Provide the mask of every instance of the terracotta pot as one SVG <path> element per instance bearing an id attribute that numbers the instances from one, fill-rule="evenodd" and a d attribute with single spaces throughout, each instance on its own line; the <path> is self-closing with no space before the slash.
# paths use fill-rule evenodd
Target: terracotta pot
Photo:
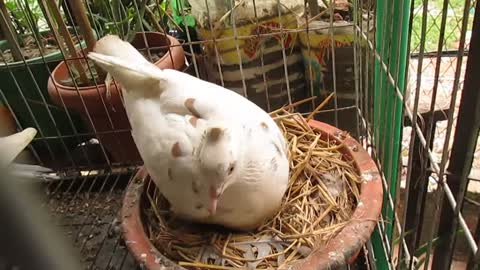
<path id="1" fill-rule="evenodd" d="M 13 134 L 17 132 L 16 128 L 16 124 L 14 119 L 10 111 L 7 106 L 4 106 L 0 101 L 0 137 L 8 136 Z"/>
<path id="2" fill-rule="evenodd" d="M 383 192 L 380 174 L 373 160 L 357 141 L 349 136 L 345 138 L 342 132 L 337 128 L 321 122 L 310 120 L 309 125 L 321 131 L 322 140 L 334 140 L 338 142 L 343 141 L 344 145 L 340 150 L 348 159 L 352 159 L 362 178 L 360 201 L 351 218 L 351 222 L 347 225 L 343 229 L 337 236 L 324 246 L 311 254 L 306 258 L 286 267 L 286 269 L 313 269 L 317 270 L 324 269 L 346 269 L 346 265 L 354 262 L 362 247 L 370 237 L 381 212 Z M 160 253 L 149 240 L 144 230 L 143 217 L 140 210 L 147 202 L 145 194 L 145 184 L 148 174 L 145 168 L 141 168 L 128 187 L 121 211 L 123 236 L 129 249 L 137 261 L 147 269 L 184 269 Z"/>
<path id="3" fill-rule="evenodd" d="M 4 137 L 12 135 L 18 132 L 16 123 L 12 113 L 7 106 L 3 105 L 0 100 L 0 137 Z M 30 164 L 35 164 L 35 161 L 31 154 L 29 149 L 27 147 L 17 155 L 13 162 L 25 163 Z"/>
<path id="4" fill-rule="evenodd" d="M 63 60 L 53 71 L 48 83 L 48 92 L 53 102 L 59 106 L 63 107 L 63 102 L 66 107 L 79 113 L 86 125 L 90 127 L 93 132 L 97 133 L 97 137 L 105 149 L 112 163 L 136 164 L 143 163 L 131 135 L 130 126 L 123 104 L 119 85 L 112 82 L 110 89 L 112 95 L 110 100 L 106 100 L 106 91 L 105 84 L 98 84 L 98 88 L 95 86 L 78 87 L 78 88 L 62 85 L 62 81 L 70 78 L 69 71 L 65 62 Z M 161 33 L 153 32 L 145 32 L 146 39 L 149 47 L 159 47 L 170 48 L 166 54 L 154 64 L 162 69 L 173 69 L 182 70 L 185 64 L 185 57 L 183 49 L 180 45 L 179 41 L 172 37 Z M 142 33 L 137 33 L 134 39 L 131 43 L 136 49 L 143 49 L 147 48 Z"/>

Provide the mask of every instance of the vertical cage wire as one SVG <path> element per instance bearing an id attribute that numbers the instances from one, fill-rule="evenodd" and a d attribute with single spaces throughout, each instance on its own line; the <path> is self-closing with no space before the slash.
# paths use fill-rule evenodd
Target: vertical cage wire
<path id="1" fill-rule="evenodd" d="M 456 232 L 459 221 L 462 227 L 468 227 L 464 220 L 463 215 L 460 215 L 469 181 L 468 176 L 470 172 L 473 160 L 473 156 L 478 138 L 477 118 L 475 114 L 475 103 L 473 103 L 476 97 L 474 93 L 476 92 L 475 85 L 474 73 L 478 65 L 474 62 L 468 62 L 464 86 L 462 93 L 461 105 L 458 112 L 459 118 L 458 127 L 455 131 L 454 146 L 450 155 L 449 160 L 447 180 L 442 182 L 447 192 L 448 202 L 444 201 L 439 227 L 439 236 L 446 236 L 447 241 L 439 246 L 433 258 L 433 267 L 440 265 L 451 264 L 456 237 Z M 468 24 L 470 5 L 470 1 L 465 1 L 464 15 L 460 40 L 460 48 L 457 54 L 457 61 L 452 98 L 450 106 L 448 121 L 453 122 L 453 116 L 455 108 L 456 95 L 459 89 L 459 84 L 465 41 Z M 469 229 L 465 236 L 472 250 L 473 254 L 477 253 L 478 247 L 472 234 Z M 453 128 L 453 124 L 447 128 L 445 144 L 445 148 L 447 148 Z M 446 162 L 448 153 L 443 149 L 441 166 L 444 168 L 441 172 L 445 172 Z M 472 49 L 469 53 L 474 56 L 468 59 L 475 59 L 475 54 L 477 54 L 478 44 L 473 43 Z M 471 134 L 462 132 L 463 127 L 470 126 L 472 130 Z M 453 221 L 447 217 L 451 216 L 449 207 L 453 208 L 454 216 Z M 469 118 L 473 111 L 475 118 Z M 478 22 L 477 12 L 474 22 Z M 456 198 L 449 196 L 450 191 Z M 473 33 L 477 25 L 474 25 L 472 31 Z M 473 35 L 478 39 L 478 35 Z"/>
<path id="2" fill-rule="evenodd" d="M 425 16 L 426 11 L 426 4 L 424 0 L 423 12 L 425 17 L 422 21 L 423 24 L 420 45 L 420 52 L 418 55 L 418 59 L 417 88 L 414 97 L 415 97 L 413 114 L 415 118 L 417 114 L 421 117 L 423 114 L 417 113 L 418 110 L 419 91 L 421 78 L 421 65 L 423 62 L 423 49 L 425 36 L 425 23 L 427 16 Z M 426 158 L 430 159 L 434 172 L 444 171 L 443 164 L 438 165 L 438 161 L 435 159 L 428 141 L 432 133 L 427 131 L 428 132 L 425 136 L 419 127 L 414 128 L 411 134 L 415 133 L 419 137 L 424 137 L 419 139 L 422 143 L 424 148 L 428 149 Z M 460 60 L 463 54 L 463 49 L 464 35 L 467 29 L 468 14 L 469 8 L 468 3 L 465 3 L 464 11 L 463 24 L 460 40 L 460 48 L 457 54 Z M 458 218 L 461 226 L 465 231 L 468 243 L 472 251 L 474 251 L 478 248 L 474 244 L 472 235 L 466 225 L 463 217 L 459 214 Z M 448 184 L 442 181 L 441 184 L 447 198 L 448 207 L 456 207 L 452 193 Z M 453 88 L 454 92 L 458 90 L 458 81 L 460 77 L 461 67 L 461 59 L 457 64 L 455 71 L 454 80 L 455 80 Z M 412 155 L 418 154 L 410 150 L 413 148 L 411 146 L 408 157 L 409 163 L 407 171 L 407 188 L 410 181 L 417 181 L 411 178 L 411 165 Z M 428 265 L 428 261 L 432 250 L 434 229 L 432 230 L 426 254 L 426 258 L 420 258 L 424 260 L 424 264 Z M 439 49 L 437 55 L 443 55 L 443 43 L 442 38 L 445 28 L 443 27 L 440 34 Z M 455 97 L 452 96 L 451 109 L 448 114 L 452 115 L 455 108 Z M 433 95 L 430 113 L 433 115 L 434 107 L 436 107 L 435 100 L 436 95 Z M 448 153 L 448 142 L 445 142 L 444 153 Z M 451 130 L 455 127 L 450 121 L 447 128 Z M 415 140 L 415 136 L 410 136 L 410 145 L 413 145 L 413 141 Z M 446 12 L 444 8 L 442 23 L 446 20 Z M 444 263 L 442 267 L 450 267 L 451 262 L 449 263 Z M 418 194 L 410 194 L 406 193 L 407 198 L 411 196 L 420 195 Z M 442 256 L 445 258 L 452 259 L 451 253 L 449 256 Z M 438 84 L 438 75 L 433 83 Z M 448 156 L 444 155 L 442 160 L 446 161 Z M 440 63 L 437 62 L 436 68 L 439 70 Z M 428 121 L 433 121 L 434 117 L 430 117 Z M 438 221 L 438 216 L 433 218 Z M 446 141 L 450 140 L 448 135 Z M 407 115 L 409 111 L 406 107 Z M 414 124 L 416 119 L 415 120 L 411 119 Z M 412 267 L 413 262 L 411 262 L 410 267 Z M 437 269 L 434 265 L 432 269 Z M 452 119 L 450 115 L 448 119 Z M 420 232 L 414 232 L 417 234 Z"/>
<path id="3" fill-rule="evenodd" d="M 382 265 L 378 266 L 384 268 L 388 267 L 391 268 L 392 266 L 391 256 L 387 256 L 387 254 L 392 254 L 391 239 L 388 235 L 389 228 L 385 226 L 385 223 L 379 222 L 379 229 L 380 233 L 376 235 L 381 238 L 379 242 L 376 243 L 375 256 L 377 261 L 377 265 Z M 367 40 L 368 44 L 371 49 L 374 56 L 380 63 L 380 66 L 385 73 L 386 71 L 386 82 L 394 87 L 398 92 L 398 86 L 394 78 L 395 74 L 392 75 L 386 63 L 387 62 L 381 54 L 382 52 L 377 51 L 374 44 L 364 32 L 362 36 Z M 372 152 L 375 157 L 382 157 L 384 150 L 381 143 L 375 147 L 372 144 Z M 394 210 L 395 201 L 393 197 L 386 191 L 386 200 L 383 207 L 389 207 Z M 396 185 L 394 180 L 383 178 L 384 189 L 389 190 L 392 185 Z M 386 166 L 392 166 L 387 164 L 377 164 L 384 173 Z M 394 217 L 391 221 L 387 221 L 388 223 L 392 223 L 392 221 L 398 230 L 398 223 Z M 375 125 L 383 126 L 381 124 L 377 119 L 374 123 L 373 129 L 375 129 Z M 384 40 L 380 43 L 382 47 L 389 41 Z M 377 10 L 383 8 L 386 12 L 387 5 L 382 7 L 378 7 Z M 380 91 L 380 99 L 384 94 L 385 90 Z M 379 136 L 378 127 L 375 132 L 375 136 Z M 388 15 L 384 15 L 383 20 L 386 20 Z M 376 15 L 377 25 L 378 27 L 378 18 Z M 393 11 L 392 6 L 388 10 Z M 370 138 L 374 138 L 371 134 Z M 379 245 L 383 246 L 383 250 L 380 246 Z M 372 125 L 368 128 L 371 129 Z M 377 36 L 378 35 L 378 28 L 377 31 Z M 390 162 L 394 162 L 391 159 Z M 385 216 L 381 217 L 385 219 Z M 397 54 L 401 52 L 397 52 Z"/>
<path id="4" fill-rule="evenodd" d="M 12 72 L 12 69 L 8 63 L 5 64 L 10 76 L 14 83 L 24 103 L 27 107 L 28 112 L 32 118 L 34 123 L 37 127 L 41 136 L 45 138 L 48 137 L 44 135 L 42 127 L 38 123 L 38 121 L 35 115 L 32 111 L 28 104 L 27 99 L 24 94 L 21 90 L 19 83 L 16 78 Z M 27 69 L 28 74 L 30 78 L 34 83 L 35 90 L 40 94 L 42 100 L 45 104 L 45 107 L 47 111 L 51 121 L 53 121 L 57 134 L 60 135 L 57 127 L 58 127 L 52 115 L 49 106 L 45 102 L 45 98 L 42 94 L 36 81 L 34 76 L 25 59 L 22 59 L 23 63 Z M 50 146 L 45 139 L 44 141 L 46 146 L 49 153 L 51 159 L 55 159 L 54 155 Z M 6 99 L 4 94 L 2 93 L 4 100 L 3 100 L 12 112 L 12 107 Z M 45 60 L 43 55 L 41 55 L 43 63 L 46 64 Z M 6 19 L 2 12 L 2 19 L 6 21 Z M 63 139 L 61 139 L 63 146 L 66 150 Z M 5 60 L 5 58 L 2 53 L 2 59 Z M 36 40 L 38 45 L 39 40 Z M 44 162 L 38 161 L 42 164 Z M 70 158 L 69 154 L 66 155 Z"/>
<path id="5" fill-rule="evenodd" d="M 412 198 L 412 199 L 409 198 L 410 194 L 410 188 L 414 181 L 418 183 L 417 179 L 412 179 L 412 170 L 414 154 L 413 149 L 418 149 L 418 144 L 416 140 L 416 132 L 412 127 L 410 135 L 409 149 L 412 149 L 412 154 L 408 155 L 406 179 L 410 179 L 411 183 L 410 185 L 405 185 L 405 193 L 403 200 L 408 202 L 406 208 L 410 207 L 410 201 L 415 209 L 415 213 L 419 213 L 422 200 L 426 189 L 422 189 L 425 185 L 421 184 L 420 193 L 421 198 L 419 199 L 420 203 Z M 421 79 L 423 58 L 425 43 L 425 35 L 421 36 L 420 45 L 419 60 L 416 77 Z M 421 22 L 421 31 L 425 33 L 426 27 L 426 17 L 428 10 L 428 1 L 423 1 L 422 17 Z M 415 87 L 415 96 L 413 108 L 413 112 L 418 112 L 419 94 L 421 84 L 421 80 L 417 80 Z M 404 230 L 405 228 L 410 229 L 412 225 L 407 224 L 407 211 L 410 209 L 406 209 L 402 215 L 403 222 L 402 232 L 400 236 L 402 239 L 406 238 Z M 410 250 L 414 249 L 413 245 L 417 244 L 418 233 L 414 232 L 414 236 L 407 238 Z M 414 229 L 418 230 L 419 223 L 418 218 L 423 215 L 413 214 L 413 219 L 412 223 Z M 412 123 L 416 123 L 417 119 L 418 113 L 413 113 Z M 411 268 L 414 262 L 413 260 L 407 260 L 408 267 Z M 410 27 L 411 27 L 415 16 L 412 12 Z M 417 183 L 412 189 L 417 187 Z M 413 11 L 415 7 L 411 6 Z M 400 259 L 402 257 L 400 253 L 399 255 Z"/>

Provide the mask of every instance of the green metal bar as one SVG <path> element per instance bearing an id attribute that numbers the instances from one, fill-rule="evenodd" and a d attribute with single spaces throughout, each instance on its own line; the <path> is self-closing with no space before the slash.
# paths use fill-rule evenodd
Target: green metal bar
<path id="1" fill-rule="evenodd" d="M 388 201 L 388 194 L 395 200 L 397 192 L 397 183 L 399 179 L 399 164 L 401 142 L 403 107 L 402 102 L 396 94 L 396 85 L 402 94 L 405 92 L 408 50 L 408 42 L 410 7 L 410 0 L 402 1 L 378 1 L 376 8 L 376 40 L 375 49 L 381 58 L 381 62 L 375 58 L 374 101 L 374 124 L 373 128 L 374 142 L 389 189 L 385 191 L 382 215 L 386 219 L 385 236 L 392 244 L 394 227 L 394 213 Z M 388 269 L 388 255 L 382 244 L 380 232 L 377 228 L 371 236 L 375 254 L 377 269 Z M 388 73 L 382 68 L 382 62 L 387 65 Z M 389 73 L 395 82 L 393 86 L 388 77 Z M 385 26 L 389 28 L 386 32 Z"/>

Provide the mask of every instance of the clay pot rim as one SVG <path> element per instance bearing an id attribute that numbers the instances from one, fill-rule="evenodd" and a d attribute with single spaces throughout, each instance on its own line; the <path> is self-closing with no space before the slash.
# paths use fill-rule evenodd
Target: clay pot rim
<path id="1" fill-rule="evenodd" d="M 83 92 L 94 91 L 96 95 L 97 85 L 99 89 L 105 88 L 105 83 L 97 83 L 93 85 L 77 87 L 73 86 L 67 86 L 60 83 L 57 79 L 58 70 L 64 67 L 66 64 L 65 60 L 62 60 L 55 68 L 51 73 L 50 79 L 56 87 L 60 90 L 66 91 L 70 91 L 76 94 L 77 90 Z M 164 56 L 163 56 L 157 61 L 152 64 L 157 65 L 162 62 L 169 60 L 170 56 L 173 58 L 175 65 L 175 58 L 174 54 L 175 48 L 180 48 L 183 55 L 183 49 L 180 42 L 174 37 L 160 32 L 144 31 L 146 32 L 138 32 L 135 34 L 140 34 L 144 33 L 156 36 L 166 36 L 169 42 L 169 44 L 164 45 L 169 47 L 167 51 Z M 114 81 L 110 84 L 115 87 Z M 79 53 L 83 54 L 83 50 Z"/>
<path id="2" fill-rule="evenodd" d="M 383 200 L 383 190 L 381 176 L 375 163 L 366 150 L 353 138 L 347 135 L 344 139 L 342 131 L 328 124 L 314 120 L 309 120 L 309 126 L 321 131 L 322 135 L 338 142 L 343 142 L 345 146 L 342 150 L 346 156 L 354 160 L 362 179 L 360 197 L 359 202 L 349 222 L 338 235 L 325 245 L 311 253 L 308 257 L 288 265 L 288 269 L 338 269 L 341 265 L 353 263 L 362 247 L 370 237 L 380 216 Z M 149 240 L 145 232 L 141 216 L 140 205 L 144 187 L 143 183 L 148 175 L 146 168 L 142 166 L 128 185 L 121 209 L 121 221 L 122 233 L 126 244 L 138 263 L 142 264 L 147 269 L 184 269 L 160 253 Z"/>

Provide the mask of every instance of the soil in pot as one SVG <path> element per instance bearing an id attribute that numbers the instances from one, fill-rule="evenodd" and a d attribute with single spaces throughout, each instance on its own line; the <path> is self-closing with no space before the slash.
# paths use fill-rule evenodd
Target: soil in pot
<path id="1" fill-rule="evenodd" d="M 25 53 L 25 61 L 12 62 L 12 57 L 8 50 L 8 45 L 6 41 L 0 41 L 0 48 L 7 59 L 7 63 L 0 61 L 0 78 L 2 78 L 2 86 L 0 90 L 4 96 L 3 101 L 15 116 L 21 128 L 34 127 L 39 131 L 37 138 L 49 138 L 32 141 L 35 150 L 46 166 L 53 167 L 60 167 L 66 165 L 68 153 L 82 140 L 75 137 L 75 133 L 85 133 L 86 131 L 78 115 L 71 111 L 67 112 L 61 107 L 55 106 L 50 100 L 46 85 L 51 72 L 64 57 L 53 43 L 52 35 L 43 31 L 42 36 L 47 49 L 43 57 L 39 57 L 40 53 L 32 36 L 24 36 L 25 47 L 21 51 Z"/>
<path id="2" fill-rule="evenodd" d="M 55 103 L 61 105 L 64 103 L 66 107 L 79 113 L 82 117 L 83 121 L 92 131 L 96 131 L 98 139 L 103 147 L 104 154 L 109 158 L 110 163 L 123 164 L 141 164 L 142 160 L 131 136 L 130 125 L 124 108 L 119 85 L 112 83 L 110 88 L 111 92 L 111 98 L 107 99 L 104 81 L 104 77 L 97 78 L 97 86 L 90 81 L 75 88 L 65 62 L 61 62 L 55 69 L 49 82 L 49 92 L 50 96 Z M 144 32 L 148 44 L 146 44 L 142 33 L 138 33 L 130 43 L 136 48 L 145 56 L 149 59 L 148 54 L 145 48 L 150 48 L 151 61 L 160 68 L 168 68 L 182 70 L 185 64 L 185 58 L 183 50 L 178 41 L 170 36 L 155 32 Z"/>
<path id="3" fill-rule="evenodd" d="M 22 37 L 22 42 L 20 42 L 24 45 L 20 47 L 23 57 L 27 60 L 43 56 L 47 58 L 51 55 L 55 53 L 59 53 L 59 48 L 53 34 L 50 32 L 42 32 L 40 42 L 44 45 L 43 54 L 38 45 L 33 35 L 26 35 Z M 15 62 L 12 53 L 10 49 L 3 49 L 8 47 L 7 41 L 3 40 L 0 43 L 0 49 L 2 49 L 2 53 L 3 57 L 0 61 L 0 63 L 11 63 Z M 76 36 L 72 35 L 72 39 L 75 44 L 77 44 L 78 40 Z"/>
<path id="4" fill-rule="evenodd" d="M 150 49 L 150 52 L 147 52 L 147 50 L 141 50 L 139 51 L 147 60 L 148 58 L 151 63 L 155 63 L 159 61 L 168 51 L 168 49 L 162 48 L 158 49 Z M 67 78 L 69 79 L 62 80 L 61 83 L 66 86 L 71 87 L 75 87 L 76 85 L 79 87 L 90 87 L 95 86 L 95 82 L 94 80 L 90 80 L 85 82 L 77 79 L 74 83 L 71 78 Z M 95 76 L 95 80 L 98 82 L 102 82 L 105 81 L 106 75 L 106 74 L 102 72 L 100 76 Z M 91 59 L 87 61 L 91 64 Z"/>
<path id="5" fill-rule="evenodd" d="M 352 263 L 363 244 L 370 235 L 380 214 L 382 198 L 381 183 L 379 177 L 371 177 L 372 182 L 370 188 L 365 187 L 362 178 L 376 171 L 374 163 L 363 149 L 359 150 L 360 145 L 346 134 L 328 125 L 317 122 L 308 123 L 298 115 L 282 116 L 277 121 L 290 143 L 289 150 L 292 162 L 290 187 L 284 198 L 283 204 L 277 216 L 260 227 L 257 231 L 248 233 L 235 232 L 215 226 L 192 224 L 176 219 L 169 214 L 167 202 L 149 179 L 146 171 L 139 173 L 138 179 L 132 183 L 127 192 L 123 207 L 123 224 L 126 241 L 139 241 L 129 246 L 133 254 L 150 269 L 154 269 L 155 263 L 148 262 L 175 263 L 188 269 L 205 268 L 212 265 L 242 269 L 277 269 L 296 263 L 300 264 L 306 260 L 321 269 L 328 269 L 324 266 Z M 142 241 L 142 234 L 146 234 L 149 240 Z M 155 260 L 148 260 L 149 253 Z M 331 258 L 332 251 L 338 255 Z M 147 258 L 140 256 L 146 252 Z M 138 210 L 129 211 L 132 207 Z M 364 206 L 369 208 L 364 212 Z"/>
<path id="6" fill-rule="evenodd" d="M 31 36 L 27 36 L 23 38 L 23 44 L 25 45 L 20 48 L 22 54 L 26 60 L 38 57 L 40 57 L 42 54 L 36 43 L 34 38 Z M 56 52 L 59 48 L 55 44 L 51 44 L 45 41 L 44 46 L 45 46 L 44 53 L 46 55 Z M 15 62 L 12 53 L 10 49 L 6 49 L 8 50 L 3 51 L 3 59 L 0 61 L 6 63 L 4 62 L 10 63 Z"/>

